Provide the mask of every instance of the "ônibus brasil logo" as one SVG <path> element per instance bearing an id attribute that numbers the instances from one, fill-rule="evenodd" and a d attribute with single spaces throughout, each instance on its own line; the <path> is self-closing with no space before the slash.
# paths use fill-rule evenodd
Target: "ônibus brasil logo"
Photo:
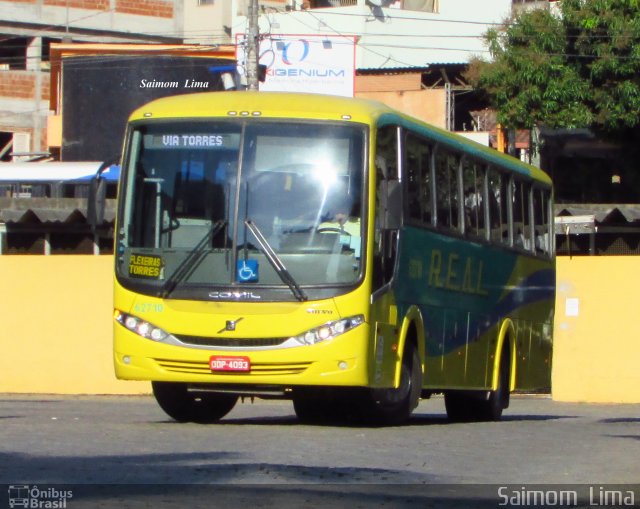
<path id="1" fill-rule="evenodd" d="M 8 489 L 9 507 L 12 509 L 17 507 L 37 509 L 62 509 L 67 508 L 67 500 L 73 498 L 73 494 L 71 490 L 62 490 L 53 487 L 41 488 L 37 486 L 21 485 L 9 485 Z"/>

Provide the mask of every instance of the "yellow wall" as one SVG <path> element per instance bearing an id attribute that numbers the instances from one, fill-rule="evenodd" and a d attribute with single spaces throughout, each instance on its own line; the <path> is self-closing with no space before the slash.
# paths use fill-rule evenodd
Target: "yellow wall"
<path id="1" fill-rule="evenodd" d="M 112 256 L 61 255 L 57 256 L 0 256 L 0 343 L 2 350 L 0 357 L 0 392 L 24 393 L 129 394 L 149 393 L 149 383 L 117 381 L 113 373 L 112 354 Z"/>
<path id="2" fill-rule="evenodd" d="M 616 257 L 558 257 L 557 262 L 557 288 L 552 385 L 553 398 L 560 401 L 640 403 L 640 308 L 638 294 L 640 275 L 640 257 L 624 256 Z"/>
<path id="3" fill-rule="evenodd" d="M 0 256 L 0 278 L 3 290 L 0 294 L 0 393 L 119 394 L 137 394 L 150 392 L 149 383 L 119 381 L 115 379 L 112 366 L 112 256 L 59 255 L 55 256 Z M 607 402 L 640 402 L 640 312 L 636 278 L 640 273 L 640 257 L 560 257 L 558 261 L 558 283 L 552 384 L 554 399 L 564 401 Z"/>

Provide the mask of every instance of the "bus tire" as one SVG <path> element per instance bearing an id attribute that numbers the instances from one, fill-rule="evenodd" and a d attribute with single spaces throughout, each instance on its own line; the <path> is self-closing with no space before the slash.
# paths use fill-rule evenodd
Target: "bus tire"
<path id="1" fill-rule="evenodd" d="M 498 385 L 495 391 L 490 391 L 488 396 L 484 401 L 480 402 L 478 410 L 478 420 L 485 421 L 497 421 L 501 420 L 503 410 L 509 406 L 510 394 L 510 357 L 508 348 L 505 347 L 501 355 L 500 366 L 498 377 Z"/>
<path id="2" fill-rule="evenodd" d="M 238 401 L 238 396 L 232 394 L 197 391 L 188 391 L 188 385 L 184 383 L 164 382 L 152 382 L 153 393 L 157 402 L 165 413 L 178 422 L 213 423 L 218 421 L 230 412 Z"/>
<path id="3" fill-rule="evenodd" d="M 374 424 L 394 425 L 403 423 L 409 418 L 412 412 L 418 405 L 422 388 L 422 371 L 419 353 L 415 345 L 409 345 L 403 357 L 401 372 L 400 386 L 396 389 L 375 389 L 370 392 L 371 399 L 364 412 L 364 418 Z"/>
<path id="4" fill-rule="evenodd" d="M 498 380 L 498 385 L 495 391 L 447 391 L 444 395 L 445 408 L 450 421 L 458 422 L 500 421 L 503 410 L 509 406 L 510 355 L 507 347 L 502 351 Z"/>

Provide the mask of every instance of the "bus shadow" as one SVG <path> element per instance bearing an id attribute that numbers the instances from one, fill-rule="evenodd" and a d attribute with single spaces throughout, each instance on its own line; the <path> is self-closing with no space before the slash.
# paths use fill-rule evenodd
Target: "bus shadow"
<path id="1" fill-rule="evenodd" d="M 613 438 L 619 438 L 630 439 L 640 441 L 640 435 L 619 435 L 607 434 L 606 437 Z"/>
<path id="2" fill-rule="evenodd" d="M 632 417 L 624 417 L 622 418 L 611 418 L 603 419 L 598 422 L 606 424 L 629 423 L 636 423 L 640 422 L 640 418 Z"/>
<path id="3" fill-rule="evenodd" d="M 545 421 L 567 419 L 576 419 L 580 416 L 568 415 L 535 415 L 506 415 L 502 417 L 502 422 L 517 421 L 515 422 L 526 421 Z"/>
<path id="4" fill-rule="evenodd" d="M 556 415 L 551 415 L 523 414 L 521 415 L 503 415 L 501 421 L 483 421 L 486 423 L 492 423 L 496 424 L 512 422 L 529 422 L 548 421 L 564 419 L 574 419 L 578 416 Z M 406 425 L 424 425 L 445 424 L 449 425 L 458 424 L 477 424 L 482 421 L 459 422 L 450 420 L 446 415 L 422 415 L 419 414 L 413 415 Z"/>
<path id="5" fill-rule="evenodd" d="M 468 424 L 478 424 L 478 422 L 458 422 L 452 421 L 444 414 L 414 414 L 407 422 L 400 424 L 369 423 L 356 420 L 349 420 L 329 419 L 316 422 L 301 422 L 295 415 L 275 416 L 239 417 L 225 418 L 216 423 L 188 423 L 194 426 L 312 426 L 346 428 L 377 428 L 431 426 Z M 564 419 L 574 419 L 578 416 L 556 415 L 512 415 L 503 416 L 502 420 L 492 423 L 497 425 L 501 423 L 518 422 L 540 422 Z M 157 423 L 183 426 L 186 424 L 167 419 L 167 420 L 156 421 Z"/>
<path id="6" fill-rule="evenodd" d="M 296 425 L 300 424 L 298 420 L 295 416 L 259 416 L 257 417 L 238 417 L 224 418 L 217 422 L 208 423 L 206 422 L 201 423 L 195 422 L 181 422 L 173 420 L 170 418 L 152 421 L 157 424 L 162 424 L 182 426 L 188 425 L 197 426 L 247 426 L 251 425 L 270 426 L 283 426 Z"/>

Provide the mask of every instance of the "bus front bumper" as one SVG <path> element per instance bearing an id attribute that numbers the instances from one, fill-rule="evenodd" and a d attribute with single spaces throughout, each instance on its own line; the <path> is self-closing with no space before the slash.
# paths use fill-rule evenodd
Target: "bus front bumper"
<path id="1" fill-rule="evenodd" d="M 369 380 L 366 360 L 368 355 L 367 344 L 368 326 L 364 324 L 356 329 L 336 338 L 312 345 L 288 348 L 219 350 L 182 347 L 153 342 L 138 336 L 123 328 L 116 326 L 114 341 L 114 362 L 116 375 L 118 379 L 183 382 L 194 384 L 210 384 L 234 386 L 279 386 L 284 387 L 307 386 L 368 386 Z M 231 366 L 231 370 L 217 370 L 211 360 L 223 357 Z"/>

